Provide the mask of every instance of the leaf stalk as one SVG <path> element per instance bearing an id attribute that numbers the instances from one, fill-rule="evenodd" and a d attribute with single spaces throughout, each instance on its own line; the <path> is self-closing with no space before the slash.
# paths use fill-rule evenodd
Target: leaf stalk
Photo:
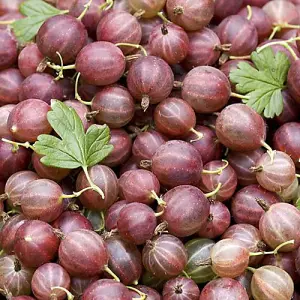
<path id="1" fill-rule="evenodd" d="M 248 10 L 247 20 L 251 20 L 251 19 L 253 15 L 252 7 L 249 5 L 247 5 L 247 12 Z"/>
<path id="2" fill-rule="evenodd" d="M 204 134 L 200 132 L 199 132 L 193 128 L 192 129 L 191 127 L 190 132 L 194 133 L 197 137 L 198 138 L 192 139 L 190 141 L 191 143 L 201 140 L 204 136 Z"/>
<path id="3" fill-rule="evenodd" d="M 73 192 L 73 194 L 69 195 L 63 194 L 61 197 L 61 199 L 70 199 L 78 197 L 83 193 L 86 191 L 90 190 L 94 190 L 95 189 L 91 186 L 89 187 L 87 187 L 78 192 Z"/>
<path id="4" fill-rule="evenodd" d="M 142 46 L 137 44 L 125 43 L 116 43 L 115 46 L 120 47 L 132 47 L 138 49 L 140 49 L 144 55 L 144 56 L 148 56 L 146 49 Z"/>
<path id="5" fill-rule="evenodd" d="M 272 251 L 268 251 L 254 252 L 250 252 L 250 256 L 252 257 L 252 256 L 269 255 L 277 255 L 280 249 L 284 247 L 285 246 L 290 245 L 294 245 L 295 240 L 291 240 L 287 241 L 279 245 Z"/>
<path id="6" fill-rule="evenodd" d="M 243 95 L 236 93 L 232 92 L 231 95 L 231 97 L 235 97 L 236 98 L 249 100 L 251 98 L 249 96 Z"/>
<path id="7" fill-rule="evenodd" d="M 102 190 L 96 185 L 95 185 L 91 179 L 86 166 L 83 166 L 82 168 L 90 185 L 94 191 L 98 193 L 104 200 L 105 196 Z"/>
<path id="8" fill-rule="evenodd" d="M 217 194 L 221 188 L 222 187 L 222 183 L 218 183 L 218 184 L 217 188 L 213 191 L 209 193 L 204 194 L 206 197 L 207 198 L 211 197 Z"/>
<path id="9" fill-rule="evenodd" d="M 15 22 L 17 20 L 14 19 L 12 20 L 6 20 L 0 21 L 0 25 L 9 25 Z"/>
<path id="10" fill-rule="evenodd" d="M 108 274 L 112 276 L 115 281 L 120 282 L 120 280 L 116 274 L 106 265 L 105 267 L 104 265 L 104 271 L 108 273 Z"/>
<path id="11" fill-rule="evenodd" d="M 157 15 L 159 17 L 162 19 L 164 23 L 171 23 L 166 17 L 163 12 L 158 12 Z"/>
<path id="12" fill-rule="evenodd" d="M 112 0 L 106 0 L 106 2 L 104 4 L 100 5 L 98 9 L 99 11 L 108 10 L 112 8 L 114 4 L 114 1 Z"/>
<path id="13" fill-rule="evenodd" d="M 223 163 L 224 161 L 225 165 L 221 167 L 220 167 L 215 170 L 207 170 L 203 169 L 202 173 L 205 174 L 216 174 L 220 175 L 224 169 L 226 169 L 229 164 L 230 163 L 226 160 L 222 160 Z"/>
<path id="14" fill-rule="evenodd" d="M 82 100 L 82 99 L 78 92 L 79 79 L 81 75 L 81 74 L 79 71 L 77 75 L 76 74 L 75 85 L 75 99 L 82 103 L 83 104 L 90 106 L 92 105 L 92 101 L 89 102 L 87 101 Z"/>
<path id="15" fill-rule="evenodd" d="M 81 21 L 86 14 L 89 9 L 91 5 L 93 0 L 89 0 L 84 6 L 84 10 L 82 12 L 79 16 L 78 18 L 77 16 L 77 20 Z"/>
<path id="16" fill-rule="evenodd" d="M 21 143 L 13 141 L 3 138 L 1 140 L 4 142 L 11 144 L 16 147 L 16 151 L 17 150 L 19 146 L 24 147 L 28 149 L 29 148 L 33 150 L 34 152 L 35 150 L 35 149 L 29 142 Z"/>
<path id="17" fill-rule="evenodd" d="M 54 286 L 56 287 L 52 287 L 51 290 L 52 291 L 56 289 L 58 289 L 64 291 L 67 295 L 67 299 L 69 300 L 73 300 L 74 298 L 74 297 L 66 288 L 58 286 Z"/>
<path id="18" fill-rule="evenodd" d="M 141 300 L 145 300 L 147 299 L 147 295 L 144 293 L 133 287 L 129 286 L 126 287 L 130 290 L 134 290 L 133 291 L 140 295 L 140 298 L 134 298 L 132 299 Z"/>

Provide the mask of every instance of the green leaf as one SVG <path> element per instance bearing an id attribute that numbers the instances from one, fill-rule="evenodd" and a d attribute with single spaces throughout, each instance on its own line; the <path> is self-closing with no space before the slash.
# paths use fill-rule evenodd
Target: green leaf
<path id="1" fill-rule="evenodd" d="M 298 198 L 295 204 L 296 208 L 300 210 L 300 198 Z"/>
<path id="2" fill-rule="evenodd" d="M 276 114 L 276 116 L 280 115 L 283 109 L 283 98 L 281 92 L 285 87 L 288 72 L 290 65 L 289 59 L 285 53 L 281 52 L 277 52 L 275 56 L 271 47 L 267 47 L 260 52 L 254 52 L 251 54 L 251 58 L 255 66 L 255 68 L 247 63 L 243 62 L 238 64 L 238 68 L 230 72 L 230 79 L 232 83 L 236 84 L 236 88 L 237 92 L 247 96 L 249 99 L 243 99 L 244 103 L 256 110 L 259 114 L 263 114 L 267 118 L 273 118 Z"/>
<path id="3" fill-rule="evenodd" d="M 84 147 L 85 141 L 85 135 L 83 125 L 78 115 L 74 109 L 65 105 L 63 102 L 57 101 L 52 101 L 51 105 L 52 111 L 48 112 L 48 120 L 51 126 L 61 138 L 64 142 L 65 146 L 70 154 L 74 157 L 76 157 L 77 161 L 82 165 L 87 165 L 85 158 L 85 151 Z"/>
<path id="4" fill-rule="evenodd" d="M 41 158 L 41 162 L 48 166 L 63 168 L 72 169 L 80 167 L 81 165 L 73 156 L 68 153 L 66 148 L 61 140 L 53 136 L 43 134 L 38 137 L 38 140 L 33 146 L 35 150 L 38 154 L 45 155 Z"/>
<path id="5" fill-rule="evenodd" d="M 33 146 L 36 152 L 43 156 L 41 160 L 45 165 L 55 167 L 72 169 L 80 167 L 89 167 L 98 163 L 110 154 L 113 149 L 113 146 L 108 144 L 110 139 L 110 133 L 108 125 L 91 125 L 85 134 L 82 122 L 75 110 L 62 102 L 56 100 L 51 103 L 52 110 L 48 112 L 47 118 L 52 127 L 60 138 L 53 136 L 44 134 L 39 136 L 38 139 Z"/>
<path id="6" fill-rule="evenodd" d="M 42 16 L 40 15 L 48 16 L 46 15 L 51 16 L 56 15 L 61 13 L 61 11 L 60 10 L 45 2 L 41 0 L 29 0 L 22 3 L 21 3 L 20 7 L 20 11 L 23 15 L 31 17 L 34 16 Z"/>
<path id="7" fill-rule="evenodd" d="M 264 112 L 266 117 L 268 118 L 272 118 L 272 112 L 275 112 L 275 115 L 278 116 L 282 113 L 283 109 L 283 101 L 282 97 L 281 90 L 276 90 L 278 91 L 273 92 L 270 102 L 266 105 L 265 112 Z"/>
<path id="8" fill-rule="evenodd" d="M 45 2 L 41 0 L 30 0 L 23 2 L 20 6 L 20 12 L 28 17 L 18 20 L 11 24 L 11 26 L 17 39 L 19 43 L 24 44 L 34 39 L 38 31 L 44 22 L 49 18 L 57 15 L 66 13 L 67 11 L 58 10 L 58 9 Z"/>
<path id="9" fill-rule="evenodd" d="M 29 17 L 22 19 L 16 21 L 12 24 L 11 25 L 15 35 L 20 44 L 24 44 L 27 42 L 32 40 L 36 35 L 38 31 L 44 22 L 48 17 L 42 16 L 32 16 L 34 17 Z"/>
<path id="10" fill-rule="evenodd" d="M 113 150 L 113 146 L 111 145 L 107 145 L 110 139 L 110 134 L 109 127 L 106 125 L 101 126 L 97 125 L 93 125 L 88 128 L 85 138 L 85 145 L 86 149 L 85 150 L 87 162 L 88 165 L 94 165 L 98 163 L 108 156 L 111 152 Z M 100 149 L 102 151 L 99 153 Z"/>

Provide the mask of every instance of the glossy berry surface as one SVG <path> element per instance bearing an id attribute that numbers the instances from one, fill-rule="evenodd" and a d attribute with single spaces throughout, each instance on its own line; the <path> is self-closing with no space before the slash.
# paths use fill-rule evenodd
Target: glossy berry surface
<path id="1" fill-rule="evenodd" d="M 197 150 L 193 146 L 188 143 L 181 141 L 177 140 L 173 140 L 166 143 L 159 147 L 155 153 L 152 159 L 152 171 L 156 176 L 162 185 L 169 187 L 174 187 L 180 185 L 196 185 L 199 183 L 203 166 L 201 157 Z"/>

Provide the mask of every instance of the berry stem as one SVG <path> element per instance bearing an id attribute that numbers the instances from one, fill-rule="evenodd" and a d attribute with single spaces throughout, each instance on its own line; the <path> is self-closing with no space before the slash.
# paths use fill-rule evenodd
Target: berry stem
<path id="1" fill-rule="evenodd" d="M 134 137 L 135 137 L 140 134 L 140 133 L 145 132 L 149 129 L 150 125 L 148 124 L 146 125 L 145 126 L 141 128 L 137 127 L 139 126 L 129 125 L 127 129 L 132 132 Z"/>
<path id="2" fill-rule="evenodd" d="M 277 26 L 281 28 L 282 29 L 300 29 L 300 25 L 295 25 L 287 23 L 279 24 L 275 24 L 277 23 L 273 24 L 276 28 Z"/>
<path id="3" fill-rule="evenodd" d="M 132 47 L 138 49 L 139 49 L 143 52 L 144 56 L 147 56 L 148 55 L 146 49 L 142 46 L 137 44 L 125 43 L 116 43 L 115 46 L 120 47 L 124 46 L 127 47 Z"/>
<path id="4" fill-rule="evenodd" d="M 130 61 L 138 59 L 143 56 L 139 55 L 141 54 L 134 54 L 132 55 L 128 55 L 125 57 L 126 61 Z"/>
<path id="5" fill-rule="evenodd" d="M 155 213 L 155 217 L 159 217 L 163 215 L 164 213 L 164 208 L 163 210 L 157 213 Z"/>
<path id="6" fill-rule="evenodd" d="M 78 92 L 78 89 L 79 79 L 81 75 L 81 74 L 79 71 L 78 73 L 75 80 L 75 99 L 82 103 L 83 104 L 90 106 L 92 105 L 92 101 L 88 102 L 83 100 L 82 99 Z"/>
<path id="7" fill-rule="evenodd" d="M 106 2 L 104 4 L 100 5 L 98 9 L 99 9 L 99 11 L 105 10 L 109 10 L 113 6 L 114 2 L 113 0 L 106 0 Z"/>
<path id="8" fill-rule="evenodd" d="M 59 13 L 60 15 L 67 14 L 71 11 L 67 10 L 61 10 Z"/>
<path id="9" fill-rule="evenodd" d="M 275 151 L 273 151 L 273 149 L 264 141 L 262 141 L 261 144 L 266 150 L 267 148 L 267 153 L 269 154 L 271 161 L 272 164 L 274 160 Z"/>
<path id="10" fill-rule="evenodd" d="M 150 196 L 151 198 L 156 200 L 159 206 L 166 207 L 166 203 L 162 198 L 158 196 L 154 190 L 152 190 Z"/>
<path id="11" fill-rule="evenodd" d="M 87 166 L 82 166 L 82 168 L 90 185 L 94 191 L 98 193 L 104 200 L 105 196 L 103 192 L 98 186 L 94 184 L 90 177 L 89 173 L 88 172 Z"/>
<path id="12" fill-rule="evenodd" d="M 82 12 L 79 16 L 78 18 L 77 16 L 77 20 L 81 21 L 86 14 L 89 9 L 91 5 L 93 0 L 89 0 L 84 6 L 84 10 Z"/>
<path id="13" fill-rule="evenodd" d="M 229 56 L 229 59 L 234 60 L 251 60 L 251 55 L 248 55 L 244 56 Z"/>
<path id="14" fill-rule="evenodd" d="M 63 59 L 60 53 L 58 52 L 55 53 L 59 56 L 59 57 L 61 65 L 61 69 L 59 70 L 58 75 L 54 80 L 56 80 L 56 81 L 64 78 L 63 71 L 64 66 Z"/>
<path id="15" fill-rule="evenodd" d="M 247 20 L 251 20 L 251 19 L 253 15 L 252 7 L 249 5 L 247 5 L 247 12 L 248 10 Z"/>
<path id="16" fill-rule="evenodd" d="M 191 278 L 184 269 L 182 272 L 182 273 L 186 278 L 190 279 Z"/>
<path id="17" fill-rule="evenodd" d="M 219 169 L 213 170 L 207 170 L 203 169 L 202 173 L 205 174 L 216 174 L 220 175 L 225 168 L 226 170 L 226 168 L 229 164 L 227 160 L 223 160 L 221 161 L 225 163 L 225 165 L 224 166 L 217 168 Z"/>
<path id="18" fill-rule="evenodd" d="M 230 50 L 232 46 L 232 44 L 224 44 L 220 45 L 215 45 L 214 50 L 217 51 L 222 51 L 226 52 L 230 51 Z"/>
<path id="19" fill-rule="evenodd" d="M 249 100 L 249 97 L 244 95 L 239 94 L 232 92 L 231 95 L 233 97 L 241 99 L 245 99 Z"/>
<path id="20" fill-rule="evenodd" d="M 63 60 L 59 52 L 57 52 L 55 53 L 59 56 L 61 64 L 60 66 L 54 64 L 48 61 L 47 63 L 46 61 L 46 66 L 55 70 L 56 71 L 58 75 L 54 80 L 58 80 L 64 78 L 63 71 L 66 70 L 71 70 L 76 69 L 76 68 L 75 64 L 64 66 L 63 64 Z"/>
<path id="21" fill-rule="evenodd" d="M 126 287 L 130 290 L 134 290 L 133 291 L 140 295 L 140 298 L 132 298 L 132 300 L 145 300 L 147 299 L 147 295 L 144 293 L 133 287 L 129 286 Z"/>
<path id="22" fill-rule="evenodd" d="M 274 27 L 272 32 L 268 39 L 268 40 L 272 40 L 277 32 L 281 31 L 282 27 L 279 25 Z"/>
<path id="23" fill-rule="evenodd" d="M 20 146 L 22 147 L 33 149 L 31 150 L 35 151 L 35 148 L 28 142 L 23 143 L 15 142 L 4 138 L 0 139 L 4 142 L 11 144 L 15 147 L 14 151 L 17 151 Z"/>
<path id="24" fill-rule="evenodd" d="M 283 41 L 276 41 L 268 43 L 262 46 L 257 48 L 256 50 L 258 53 L 265 49 L 265 48 L 269 47 L 273 45 L 282 45 L 284 46 L 287 42 L 287 44 L 292 43 L 295 41 L 296 41 L 300 40 L 300 37 L 296 37 Z"/>
<path id="25" fill-rule="evenodd" d="M 229 57 L 228 53 L 224 52 L 225 53 L 222 53 L 219 59 L 219 64 L 222 65 L 228 61 Z"/>
<path id="26" fill-rule="evenodd" d="M 190 141 L 191 143 L 194 142 L 201 140 L 204 136 L 203 133 L 197 131 L 193 128 L 192 128 L 189 130 L 197 136 L 197 138 L 195 139 L 191 139 Z"/>
<path id="27" fill-rule="evenodd" d="M 90 121 L 100 112 L 98 109 L 97 111 L 93 111 L 86 113 L 86 115 L 85 116 L 88 121 Z"/>
<path id="28" fill-rule="evenodd" d="M 261 144 L 265 149 L 271 152 L 274 150 L 264 141 L 262 141 Z"/>
<path id="29" fill-rule="evenodd" d="M 290 240 L 288 241 L 287 241 L 283 243 L 276 247 L 274 251 L 274 255 L 277 255 L 279 250 L 283 247 L 287 245 L 294 245 L 295 241 L 294 240 Z M 270 253 L 271 255 L 271 252 Z"/>
<path id="30" fill-rule="evenodd" d="M 105 265 L 103 270 L 113 277 L 114 280 L 118 282 L 120 282 L 120 280 L 116 274 L 106 265 Z"/>
<path id="31" fill-rule="evenodd" d="M 73 300 L 74 298 L 74 297 L 68 290 L 63 287 L 55 286 L 56 287 L 52 287 L 51 290 L 52 292 L 54 289 L 58 289 L 64 291 L 67 295 L 67 299 L 69 300 Z M 56 294 L 52 295 L 55 296 L 55 295 Z M 50 297 L 51 299 L 51 296 Z"/>
<path id="32" fill-rule="evenodd" d="M 222 183 L 218 183 L 218 184 L 217 188 L 213 191 L 209 193 L 204 194 L 206 197 L 207 198 L 211 197 L 217 194 L 221 188 L 222 187 Z"/>
<path id="33" fill-rule="evenodd" d="M 283 243 L 278 246 L 272 251 L 253 252 L 250 252 L 250 256 L 252 257 L 252 256 L 269 255 L 277 255 L 279 250 L 285 246 L 289 245 L 294 244 L 294 240 L 290 240 L 288 241 L 287 241 Z"/>
<path id="34" fill-rule="evenodd" d="M 69 195 L 64 194 L 59 198 L 64 199 L 70 199 L 78 197 L 83 193 L 88 190 L 92 190 L 95 189 L 91 186 L 89 187 L 87 187 L 78 192 L 73 192 L 73 194 Z"/>
<path id="35" fill-rule="evenodd" d="M 291 54 L 295 61 L 299 59 L 295 52 L 289 44 L 285 42 L 285 43 L 282 44 Z"/>
<path id="36" fill-rule="evenodd" d="M 75 64 L 64 66 L 59 66 L 49 62 L 47 62 L 47 66 L 57 71 L 60 71 L 61 69 L 66 70 L 71 70 L 76 68 Z"/>
<path id="37" fill-rule="evenodd" d="M 0 25 L 9 25 L 15 22 L 17 20 L 14 19 L 12 20 L 6 20 L 0 21 Z"/>
<path id="38" fill-rule="evenodd" d="M 159 17 L 162 19 L 164 23 L 171 23 L 166 17 L 163 12 L 158 12 L 157 15 Z"/>
<path id="39" fill-rule="evenodd" d="M 165 221 L 163 221 L 163 222 L 157 225 L 154 232 L 154 236 L 155 236 L 159 235 L 163 233 L 168 233 L 167 229 L 168 227 L 168 223 Z"/>

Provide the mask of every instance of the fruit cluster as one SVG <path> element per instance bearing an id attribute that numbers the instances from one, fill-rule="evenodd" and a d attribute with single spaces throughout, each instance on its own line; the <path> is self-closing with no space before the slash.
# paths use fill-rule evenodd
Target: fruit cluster
<path id="1" fill-rule="evenodd" d="M 300 190 L 297 171 L 300 162 L 300 0 L 46 0 L 0 0 L 0 294 L 8 300 L 61 300 L 65 299 L 100 300 L 283 300 L 300 299 Z"/>

